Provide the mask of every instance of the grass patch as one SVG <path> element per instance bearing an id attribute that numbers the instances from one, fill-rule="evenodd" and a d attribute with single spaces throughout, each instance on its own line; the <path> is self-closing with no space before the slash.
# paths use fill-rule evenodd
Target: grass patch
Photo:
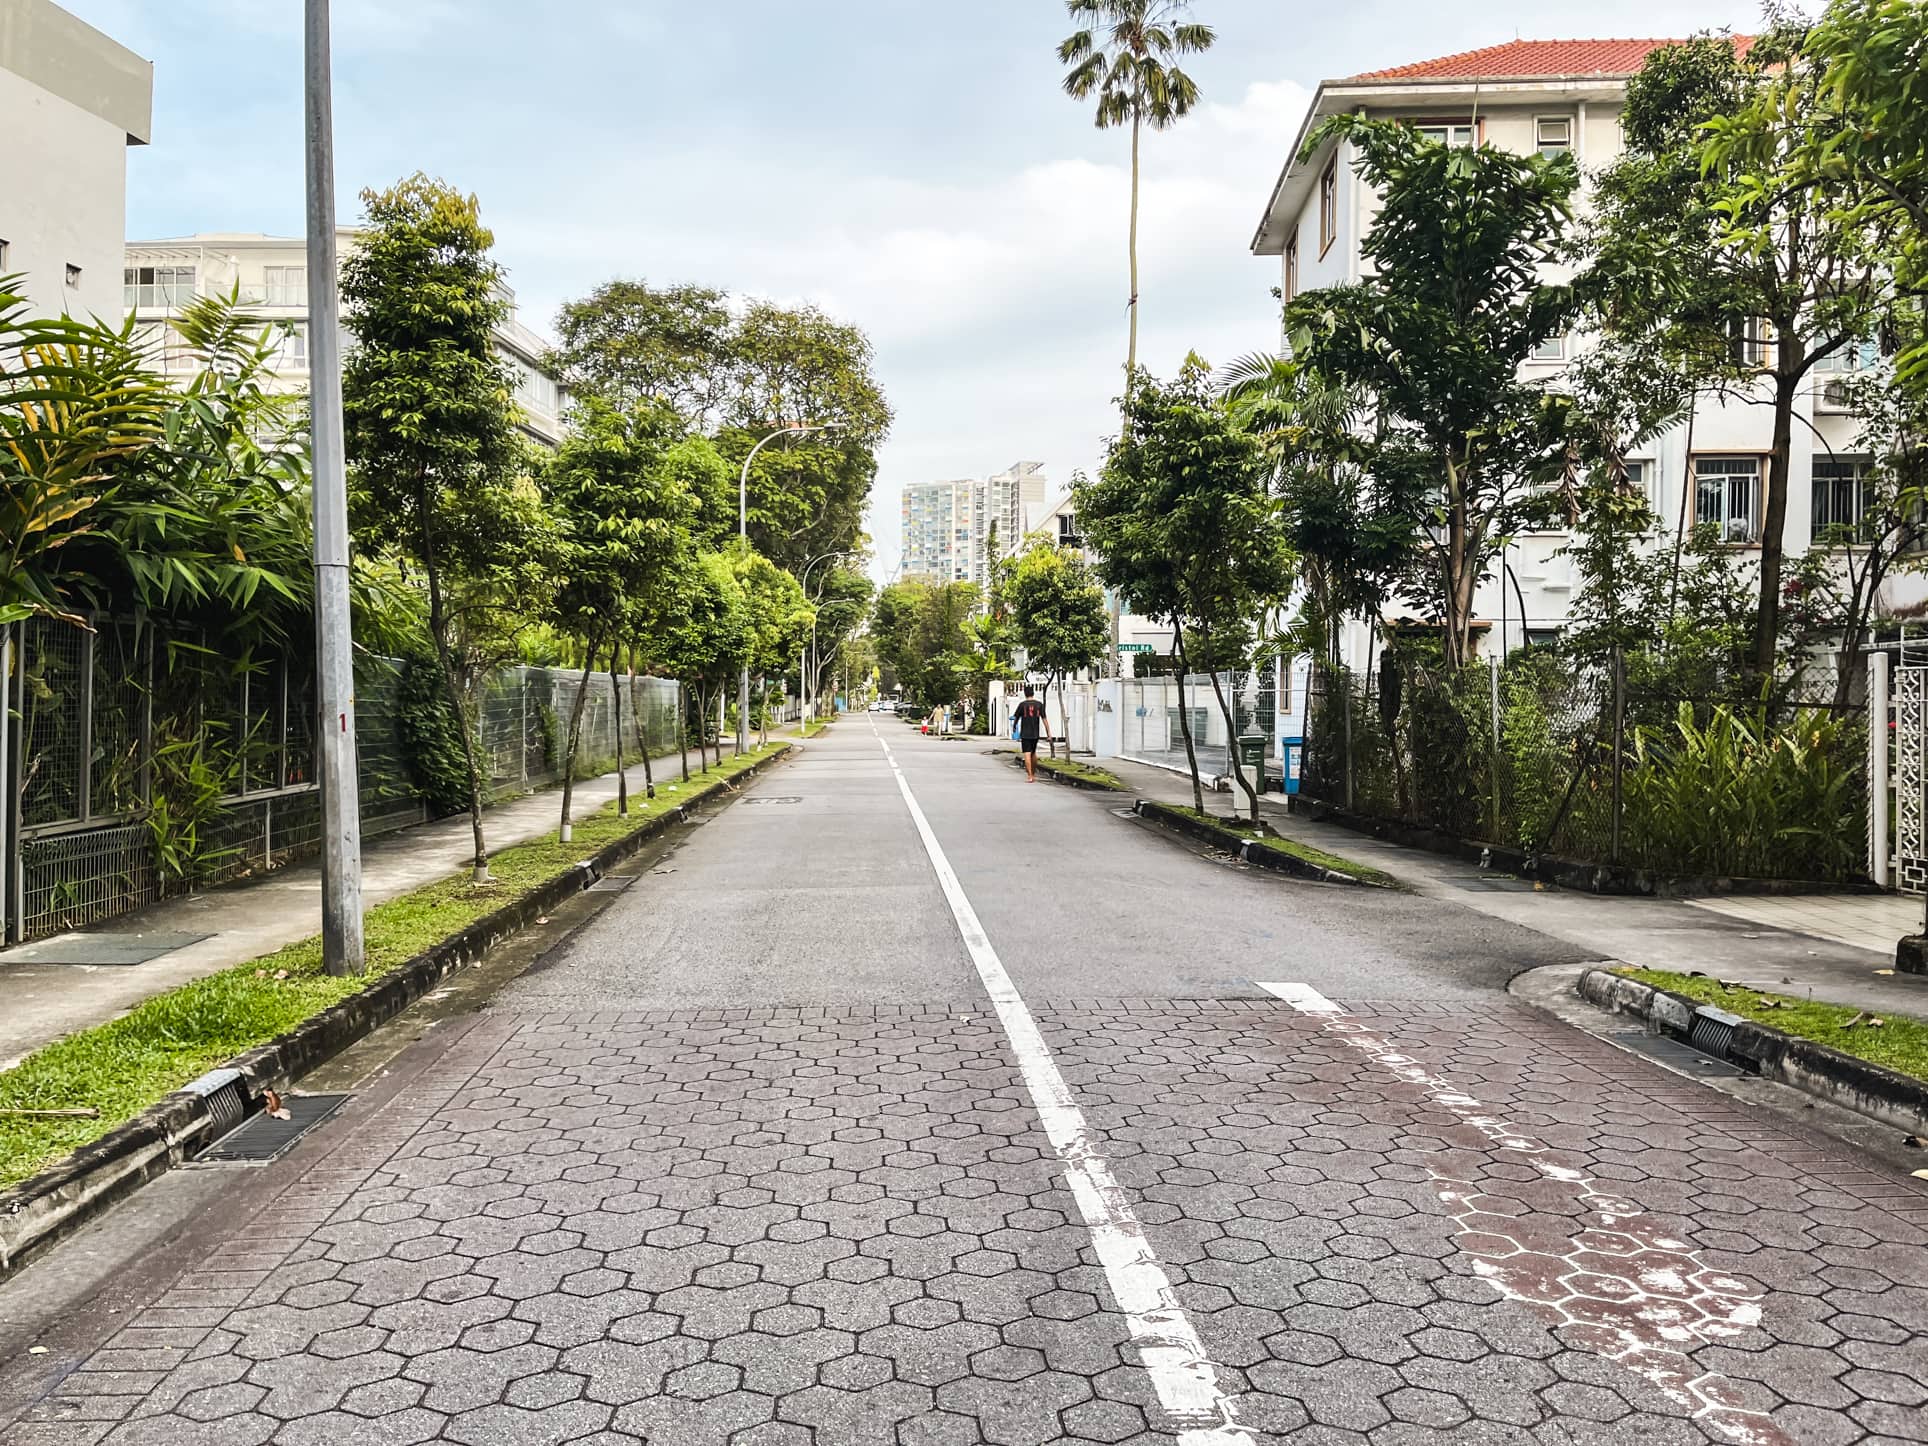
<path id="1" fill-rule="evenodd" d="M 822 733 L 831 726 L 832 720 L 807 720 L 801 724 L 801 737 L 807 739 Z"/>
<path id="2" fill-rule="evenodd" d="M 1301 842 L 1253 829 L 1248 823 L 1233 823 L 1211 813 L 1183 807 L 1179 811 L 1213 824 L 1252 842 L 1256 846 L 1326 870 L 1343 873 L 1363 882 L 1382 887 L 1397 888 L 1399 883 L 1394 877 L 1373 867 Z"/>
<path id="3" fill-rule="evenodd" d="M 53 1042 L 0 1074 L 0 1108 L 99 1108 L 99 1119 L 37 1120 L 0 1114 L 0 1188 L 19 1181 L 113 1129 L 203 1072 L 290 1030 L 496 909 L 520 899 L 682 801 L 700 784 L 732 776 L 784 746 L 774 742 L 692 777 L 691 784 L 659 784 L 655 801 L 632 794 L 628 816 L 618 816 L 614 801 L 574 822 L 574 841 L 562 845 L 553 832 L 491 855 L 492 884 L 472 885 L 465 871 L 369 909 L 364 919 L 368 972 L 360 977 L 336 978 L 323 973 L 319 935 L 155 996 L 119 1018 Z"/>
<path id="4" fill-rule="evenodd" d="M 1877 1014 L 1884 1022 L 1880 1028 L 1870 1028 L 1865 1021 L 1871 1016 L 1853 1007 L 1805 1000 L 1798 997 L 1740 987 L 1724 987 L 1714 978 L 1664 971 L 1628 968 L 1614 971 L 1625 977 L 1729 1011 L 1782 1032 L 1825 1045 L 1846 1054 L 1928 1082 L 1928 1021 L 1903 1015 Z M 1851 1029 L 1843 1026 L 1860 1014 L 1864 1022 Z"/>
<path id="5" fill-rule="evenodd" d="M 1071 777 L 1098 788 L 1115 791 L 1128 791 L 1127 785 L 1115 775 L 1101 768 L 1070 759 L 1058 759 L 1040 752 L 1035 761 L 1039 771 Z"/>

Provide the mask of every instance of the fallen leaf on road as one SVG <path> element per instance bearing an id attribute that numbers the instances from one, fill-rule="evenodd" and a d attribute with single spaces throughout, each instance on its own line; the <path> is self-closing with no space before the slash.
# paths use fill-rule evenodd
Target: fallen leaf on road
<path id="1" fill-rule="evenodd" d="M 534 922 L 538 925 L 546 925 L 549 921 L 549 916 L 538 916 Z"/>
<path id="2" fill-rule="evenodd" d="M 36 1345 L 29 1348 L 28 1353 L 35 1355 L 48 1353 L 49 1348 L 41 1345 Z"/>
<path id="3" fill-rule="evenodd" d="M 1877 976 L 1892 976 L 1896 971 L 1891 968 L 1884 968 L 1873 971 Z"/>
<path id="4" fill-rule="evenodd" d="M 1910 1148 L 1923 1148 L 1923 1142 L 1920 1137 L 1913 1135 L 1908 1135 L 1903 1138 L 1903 1146 Z"/>
<path id="5" fill-rule="evenodd" d="M 270 1089 L 265 1092 L 264 1101 L 266 1114 L 270 1117 L 279 1120 L 286 1121 L 292 1118 L 291 1112 L 287 1109 L 277 1091 Z"/>
<path id="6" fill-rule="evenodd" d="M 1928 1169 L 1912 1171 L 1912 1177 L 1928 1180 Z"/>

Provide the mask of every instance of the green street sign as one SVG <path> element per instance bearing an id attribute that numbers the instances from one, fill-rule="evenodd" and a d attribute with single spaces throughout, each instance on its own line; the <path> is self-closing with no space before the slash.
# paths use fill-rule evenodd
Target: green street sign
<path id="1" fill-rule="evenodd" d="M 1144 643 L 1121 643 L 1117 645 L 1119 654 L 1137 653 L 1150 653 L 1154 651 L 1153 645 Z"/>

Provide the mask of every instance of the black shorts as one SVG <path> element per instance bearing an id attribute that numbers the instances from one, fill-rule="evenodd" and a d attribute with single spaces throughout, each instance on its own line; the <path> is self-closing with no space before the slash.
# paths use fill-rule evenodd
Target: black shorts
<path id="1" fill-rule="evenodd" d="M 1020 739 L 1020 748 L 1022 753 L 1035 753 L 1038 746 L 1039 739 L 1035 736 Z"/>

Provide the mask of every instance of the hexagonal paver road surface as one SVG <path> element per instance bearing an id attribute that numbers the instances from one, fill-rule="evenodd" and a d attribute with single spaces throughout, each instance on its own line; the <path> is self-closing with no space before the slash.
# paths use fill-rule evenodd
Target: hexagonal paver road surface
<path id="1" fill-rule="evenodd" d="M 64 1363 L 24 1415 L 0 1428 L 6 1446 L 193 1446 L 650 1442 L 658 1446 L 907 1446 L 1192 1443 L 1159 1403 L 1003 1028 L 950 959 L 919 1001 L 636 1008 L 657 985 L 605 983 L 605 1008 L 542 1007 L 588 987 L 562 967 L 534 977 L 497 1009 L 434 1032 L 322 1133 L 241 1183 L 206 1256 Z M 1220 998 L 1057 999 L 1041 986 L 1052 962 L 1005 940 L 1040 1032 L 1173 1287 L 1242 1423 L 1215 1443 L 1873 1443 L 1928 1440 L 1928 1197 L 1837 1150 L 1491 993 L 1416 985 L 1400 1000 L 1327 986 L 1347 1012 L 1309 1014 L 1251 988 Z M 1221 924 L 1251 884 L 1087 809 L 1079 827 L 1123 829 L 1173 871 L 1172 911 Z M 706 829 L 677 865 L 687 875 L 731 839 Z"/>

